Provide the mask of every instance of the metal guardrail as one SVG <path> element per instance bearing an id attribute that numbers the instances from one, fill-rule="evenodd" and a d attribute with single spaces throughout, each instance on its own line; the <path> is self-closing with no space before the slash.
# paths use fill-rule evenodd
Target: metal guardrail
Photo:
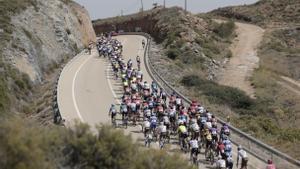
<path id="1" fill-rule="evenodd" d="M 244 148 L 244 149 L 257 158 L 265 162 L 267 159 L 271 159 L 277 164 L 277 168 L 288 169 L 295 169 L 300 168 L 300 161 L 293 158 L 286 154 L 281 152 L 270 146 L 256 139 L 248 134 L 244 132 L 239 129 L 229 125 L 231 132 L 231 139 L 234 144 L 241 144 Z M 150 55 L 150 47 L 152 39 L 150 35 L 146 33 L 140 32 L 125 32 L 123 33 L 119 33 L 119 35 L 139 35 L 143 36 L 147 38 L 147 44 L 144 57 L 145 64 L 147 71 L 154 81 L 161 87 L 170 95 L 171 93 L 175 93 L 180 96 L 184 100 L 185 104 L 189 104 L 192 102 L 188 98 L 183 95 L 174 88 L 166 81 L 160 75 L 153 66 L 155 65 L 151 62 Z M 227 123 L 221 119 L 217 118 L 218 122 L 221 124 Z"/>
<path id="2" fill-rule="evenodd" d="M 53 103 L 52 107 L 54 115 L 53 113 L 53 123 L 56 124 L 61 124 L 61 123 L 63 120 L 59 110 L 57 95 L 57 90 L 59 79 L 63 69 L 63 66 L 62 66 L 59 71 L 57 78 L 56 76 L 55 88 L 53 90 Z"/>

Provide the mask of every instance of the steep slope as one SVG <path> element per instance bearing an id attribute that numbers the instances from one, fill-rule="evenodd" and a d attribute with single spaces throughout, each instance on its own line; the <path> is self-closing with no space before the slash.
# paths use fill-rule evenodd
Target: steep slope
<path id="1" fill-rule="evenodd" d="M 268 125 L 269 131 L 260 133 L 260 135 L 271 144 L 288 153 L 298 159 L 300 159 L 300 152 L 293 147 L 298 145 L 300 141 L 299 135 L 300 127 L 300 106 L 297 104 L 300 100 L 300 91 L 299 87 L 300 73 L 300 38 L 300 1 L 296 0 L 261 0 L 255 4 L 247 6 L 228 7 L 215 10 L 211 14 L 258 24 L 266 29 L 261 43 L 257 53 L 260 60 L 258 69 L 256 69 L 251 79 L 252 83 L 255 88 L 255 94 L 258 102 L 263 103 L 260 109 L 260 115 L 256 117 L 268 117 L 269 120 Z M 258 119 L 254 120 L 243 118 L 238 125 L 248 130 L 252 128 L 250 124 L 256 125 L 260 123 Z M 273 138 L 267 138 L 270 133 L 274 134 Z M 278 138 L 274 142 L 274 137 Z M 281 133 L 277 131 L 282 130 Z"/>
<path id="2" fill-rule="evenodd" d="M 100 33 L 113 30 L 123 30 L 128 32 L 132 31 L 141 30 L 150 34 L 155 38 L 155 41 L 163 45 L 165 49 L 165 52 L 169 59 L 174 63 L 182 64 L 183 68 L 194 67 L 202 68 L 198 72 L 203 78 L 214 79 L 215 73 L 215 69 L 217 69 L 225 58 L 230 57 L 231 53 L 228 49 L 234 28 L 234 24 L 229 23 L 226 28 L 226 24 L 219 24 L 210 19 L 197 17 L 190 13 L 186 13 L 180 8 L 175 7 L 171 8 L 158 8 L 141 13 L 120 17 L 111 18 L 93 21 L 94 26 L 96 33 L 100 34 Z"/>
<path id="3" fill-rule="evenodd" d="M 232 7 L 228 7 L 222 8 L 212 11 L 212 13 L 218 15 L 223 16 L 229 18 L 234 18 L 239 20 L 243 20 L 247 22 L 250 22 L 265 26 L 277 25 L 277 24 L 281 25 L 294 23 L 295 24 L 299 24 L 300 16 L 300 0 L 261 0 L 256 3 L 252 5 Z"/>
<path id="4" fill-rule="evenodd" d="M 39 0 L 26 0 L 22 1 L 14 0 L 4 0 L 0 2 L 0 15 L 1 20 L 0 29 L 0 35 L 2 42 L 0 46 L 1 65 L 2 69 L 0 76 L 1 84 L 0 88 L 1 114 L 9 112 L 16 112 L 34 114 L 45 110 L 49 121 L 52 115 L 50 107 L 51 105 L 52 88 L 54 87 L 55 79 L 54 77 L 57 72 L 59 65 L 64 61 L 73 56 L 87 45 L 91 41 L 95 41 L 96 37 L 87 11 L 84 8 L 72 1 L 52 0 L 47 1 Z M 48 87 L 39 86 L 43 84 Z"/>
<path id="5" fill-rule="evenodd" d="M 32 81 L 41 81 L 43 76 L 43 70 L 47 69 L 47 65 L 60 62 L 64 55 L 73 55 L 81 49 L 91 41 L 95 41 L 95 36 L 92 29 L 87 12 L 82 7 L 70 1 L 66 6 L 60 0 L 52 0 L 50 1 L 36 1 L 36 8 L 30 7 L 26 10 L 15 16 L 11 16 L 11 24 L 14 25 L 13 29 L 12 38 L 5 50 L 3 52 L 4 58 L 13 64 L 22 72 L 27 73 Z"/>

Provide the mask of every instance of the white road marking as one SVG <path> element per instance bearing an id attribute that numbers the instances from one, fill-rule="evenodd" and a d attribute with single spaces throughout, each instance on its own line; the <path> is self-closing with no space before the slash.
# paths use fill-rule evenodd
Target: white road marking
<path id="1" fill-rule="evenodd" d="M 72 84 L 72 97 L 76 112 L 78 116 L 82 123 L 83 121 L 84 123 L 84 121 L 78 107 L 75 95 L 75 82 L 77 78 L 77 76 L 81 69 L 87 62 L 87 61 L 91 59 L 93 55 L 92 55 L 88 57 L 79 67 L 75 73 Z"/>
<path id="2" fill-rule="evenodd" d="M 112 67 L 108 64 L 106 71 L 106 78 L 108 79 L 108 83 L 109 87 L 110 88 L 112 93 L 114 97 L 116 102 L 118 103 L 116 104 L 121 104 L 121 103 L 116 94 L 114 90 L 113 89 L 110 79 L 108 72 L 112 69 L 109 69 Z"/>

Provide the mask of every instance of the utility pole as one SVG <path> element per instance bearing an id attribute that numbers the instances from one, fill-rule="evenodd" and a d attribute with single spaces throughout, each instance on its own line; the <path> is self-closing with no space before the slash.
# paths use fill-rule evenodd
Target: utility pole
<path id="1" fill-rule="evenodd" d="M 187 0 L 185 0 L 185 11 L 187 14 Z"/>
<path id="2" fill-rule="evenodd" d="M 163 7 L 166 8 L 166 0 L 164 0 L 163 3 Z"/>
<path id="3" fill-rule="evenodd" d="M 121 9 L 121 16 L 123 16 L 123 9 Z"/>
<path id="4" fill-rule="evenodd" d="M 144 9 L 143 3 L 143 0 L 141 0 L 141 9 L 142 13 Z"/>

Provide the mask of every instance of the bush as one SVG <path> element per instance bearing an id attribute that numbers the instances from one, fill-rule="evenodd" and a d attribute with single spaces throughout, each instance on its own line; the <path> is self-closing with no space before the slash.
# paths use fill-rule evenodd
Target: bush
<path id="1" fill-rule="evenodd" d="M 208 100 L 212 103 L 220 104 L 224 104 L 229 106 L 235 109 L 241 109 L 243 113 L 247 114 L 250 113 L 246 110 L 252 110 L 253 106 L 255 106 L 255 102 L 248 96 L 247 97 L 246 93 L 238 89 L 230 87 L 219 85 L 217 83 L 203 79 L 200 77 L 196 75 L 187 75 L 189 76 L 184 76 L 181 81 L 182 84 L 188 87 L 197 87 L 195 88 L 202 91 L 202 92 Z"/>
<path id="2" fill-rule="evenodd" d="M 186 75 L 188 76 L 184 76 L 181 81 L 181 83 L 185 86 L 190 87 L 197 86 L 201 84 L 201 78 L 200 80 L 199 76 L 195 75 Z"/>
<path id="3" fill-rule="evenodd" d="M 238 89 L 230 87 L 225 86 L 221 86 L 215 83 L 211 82 L 208 82 L 204 84 L 200 86 L 199 85 L 199 89 L 203 91 L 204 94 L 211 102 L 221 104 L 226 104 L 233 108 L 238 109 L 251 109 L 251 106 L 253 106 L 254 102 L 251 98 L 246 95 L 246 93 Z"/>
<path id="4" fill-rule="evenodd" d="M 223 38 L 227 38 L 233 34 L 234 32 L 235 27 L 235 23 L 232 21 L 228 21 L 228 22 L 217 24 L 213 30 L 217 35 Z"/>
<path id="5" fill-rule="evenodd" d="M 167 57 L 173 60 L 175 60 L 180 54 L 181 53 L 177 50 L 179 49 L 172 48 L 168 50 L 167 53 Z"/>
<path id="6" fill-rule="evenodd" d="M 185 161 L 180 159 L 180 157 L 170 155 L 165 152 L 156 150 L 151 150 L 147 151 L 139 148 L 138 144 L 134 144 L 130 136 L 125 136 L 121 130 L 117 130 L 105 125 L 99 126 L 97 130 L 97 135 L 91 130 L 89 126 L 85 124 L 77 123 L 72 129 L 53 127 L 44 127 L 36 125 L 33 121 L 27 122 L 20 119 L 9 119 L 11 120 L 1 121 L 0 132 L 0 156 L 5 157 L 0 159 L 0 164 L 2 168 L 8 168 L 12 169 L 19 168 L 29 169 L 34 168 L 43 168 L 47 169 L 64 168 L 80 168 L 84 169 L 97 168 L 105 169 L 118 168 L 145 169 L 150 169 L 155 168 L 160 169 L 175 169 L 179 167 L 183 169 L 191 169 L 192 167 Z"/>

